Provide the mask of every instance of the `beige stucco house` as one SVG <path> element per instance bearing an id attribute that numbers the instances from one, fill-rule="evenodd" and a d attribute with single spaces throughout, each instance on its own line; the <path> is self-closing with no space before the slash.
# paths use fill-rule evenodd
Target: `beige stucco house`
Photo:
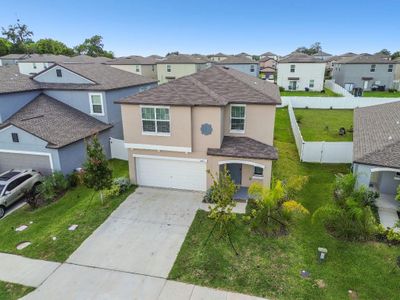
<path id="1" fill-rule="evenodd" d="M 157 61 L 157 73 L 159 84 L 162 84 L 176 79 L 184 76 L 193 74 L 210 66 L 209 62 L 203 59 L 189 55 L 180 54 L 178 55 L 169 55 L 164 59 Z"/>
<path id="2" fill-rule="evenodd" d="M 115 68 L 125 71 L 144 76 L 153 79 L 157 79 L 157 67 L 156 65 L 157 59 L 153 57 L 147 57 L 137 56 L 133 55 L 133 56 L 122 57 L 111 60 L 105 63 Z"/>
<path id="3" fill-rule="evenodd" d="M 128 149 L 130 177 L 133 182 L 140 185 L 203 191 L 210 187 L 212 182 L 207 170 L 217 175 L 223 167 L 227 168 L 236 184 L 245 188 L 255 181 L 270 185 L 272 161 L 278 158 L 276 150 L 273 146 L 274 125 L 276 105 L 280 103 L 279 89 L 275 85 L 227 67 L 214 66 L 190 76 L 184 77 L 119 101 L 122 110 L 125 144 Z"/>

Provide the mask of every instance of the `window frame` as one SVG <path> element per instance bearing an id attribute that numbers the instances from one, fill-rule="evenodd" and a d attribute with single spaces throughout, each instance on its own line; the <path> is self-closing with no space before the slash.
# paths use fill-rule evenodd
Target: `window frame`
<path id="1" fill-rule="evenodd" d="M 258 178 L 263 178 L 264 176 L 264 168 L 258 167 L 259 166 L 254 166 L 253 177 Z M 261 174 L 257 173 L 256 170 L 257 169 L 261 169 Z"/>
<path id="2" fill-rule="evenodd" d="M 295 73 L 296 69 L 296 65 L 295 64 L 291 64 L 290 67 L 290 73 Z"/>
<path id="3" fill-rule="evenodd" d="M 18 133 L 14 132 L 11 133 L 12 141 L 14 143 L 18 143 L 20 142 Z"/>
<path id="4" fill-rule="evenodd" d="M 104 103 L 103 98 L 103 94 L 101 93 L 89 93 L 89 99 L 90 109 L 90 113 L 91 115 L 100 116 L 105 116 Z M 93 107 L 92 96 L 100 96 L 102 111 L 102 113 L 97 113 L 93 111 Z"/>
<path id="5" fill-rule="evenodd" d="M 388 73 L 393 73 L 394 65 L 395 64 L 389 64 L 388 67 Z"/>
<path id="6" fill-rule="evenodd" d="M 56 76 L 60 78 L 64 77 L 63 76 L 62 73 L 62 69 L 58 68 L 56 68 Z"/>
<path id="7" fill-rule="evenodd" d="M 315 80 L 314 79 L 310 79 L 309 82 L 309 88 L 314 88 L 315 86 Z"/>
<path id="8" fill-rule="evenodd" d="M 167 63 L 166 68 L 167 73 L 171 73 L 172 69 L 172 67 L 169 63 L 168 65 Z"/>
<path id="9" fill-rule="evenodd" d="M 370 71 L 371 73 L 375 73 L 376 69 L 376 64 L 371 64 L 370 67 Z"/>
<path id="10" fill-rule="evenodd" d="M 135 65 L 135 72 L 140 73 L 140 66 L 139 65 Z"/>
<path id="11" fill-rule="evenodd" d="M 171 112 L 170 106 L 169 106 L 140 105 L 140 115 L 141 121 L 142 135 L 161 136 L 170 136 L 171 134 L 171 116 L 170 112 Z M 157 108 L 166 109 L 168 109 L 168 115 L 169 119 L 165 120 L 157 119 L 156 110 Z M 153 119 L 143 119 L 142 108 L 150 108 L 154 109 L 154 120 Z M 157 129 L 157 121 L 169 122 L 169 132 L 158 132 Z M 144 131 L 143 122 L 144 120 L 147 121 L 153 121 L 155 122 L 155 132 Z"/>
<path id="12" fill-rule="evenodd" d="M 255 72 L 255 66 L 253 63 L 250 67 L 250 72 Z"/>
<path id="13" fill-rule="evenodd" d="M 231 104 L 230 107 L 230 113 L 229 117 L 230 123 L 230 133 L 245 133 L 246 125 L 246 104 Z M 239 117 L 232 118 L 232 108 L 234 107 L 244 107 L 244 117 L 242 118 L 237 118 Z M 233 129 L 232 128 L 232 119 L 243 119 L 244 121 L 243 126 L 243 130 Z"/>

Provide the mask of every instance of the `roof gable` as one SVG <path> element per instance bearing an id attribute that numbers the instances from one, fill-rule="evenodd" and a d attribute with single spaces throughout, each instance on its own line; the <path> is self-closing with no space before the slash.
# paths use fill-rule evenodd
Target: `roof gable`
<path id="1" fill-rule="evenodd" d="M 74 72 L 67 68 L 58 64 L 56 64 L 32 77 L 34 80 L 41 83 L 47 83 L 70 84 L 90 84 L 92 85 L 97 83 L 93 81 L 75 72 Z M 62 76 L 58 76 L 59 73 Z"/>

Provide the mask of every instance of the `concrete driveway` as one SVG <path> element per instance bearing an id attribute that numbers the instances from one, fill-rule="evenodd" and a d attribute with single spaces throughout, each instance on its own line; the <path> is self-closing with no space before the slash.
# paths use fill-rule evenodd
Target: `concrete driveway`
<path id="1" fill-rule="evenodd" d="M 166 278 L 174 262 L 197 210 L 200 206 L 203 194 L 195 192 L 148 188 L 140 187 L 83 243 L 71 256 L 67 261 L 67 263 L 146 275 L 155 277 Z"/>

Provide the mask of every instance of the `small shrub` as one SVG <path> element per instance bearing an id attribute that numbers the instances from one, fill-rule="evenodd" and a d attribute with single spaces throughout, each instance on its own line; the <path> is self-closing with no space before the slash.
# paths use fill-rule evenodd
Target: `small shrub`
<path id="1" fill-rule="evenodd" d="M 66 176 L 66 178 L 68 182 L 68 186 L 71 188 L 75 188 L 80 182 L 80 178 L 78 173 L 76 172 L 72 172 Z"/>
<path id="2" fill-rule="evenodd" d="M 45 202 L 51 202 L 57 199 L 60 194 L 67 190 L 69 185 L 68 181 L 61 172 L 56 172 L 51 175 L 45 177 L 41 184 L 37 187 L 38 196 L 42 198 Z"/>
<path id="3" fill-rule="evenodd" d="M 116 184 L 112 184 L 111 188 L 104 191 L 104 198 L 108 200 L 118 196 L 121 194 L 121 188 L 120 186 Z"/>
<path id="4" fill-rule="evenodd" d="M 390 93 L 395 93 L 396 91 L 397 90 L 393 88 L 389 88 L 388 91 Z"/>
<path id="5" fill-rule="evenodd" d="M 35 209 L 41 206 L 42 204 L 42 200 L 35 191 L 35 190 L 24 191 L 24 197 L 27 204 L 33 209 Z"/>
<path id="6" fill-rule="evenodd" d="M 285 90 L 285 88 L 283 87 L 279 87 L 279 91 L 282 92 L 286 91 Z"/>
<path id="7" fill-rule="evenodd" d="M 321 93 L 324 94 L 327 92 L 325 90 L 321 90 Z"/>
<path id="8" fill-rule="evenodd" d="M 215 200 L 213 198 L 213 189 L 212 187 L 210 188 L 206 191 L 205 197 L 204 195 L 203 202 L 206 203 L 215 203 Z"/>
<path id="9" fill-rule="evenodd" d="M 132 185 L 129 179 L 130 178 L 124 177 L 120 177 L 113 180 L 113 185 L 117 185 L 119 187 L 120 193 L 123 193 L 128 190 L 131 186 Z"/>

